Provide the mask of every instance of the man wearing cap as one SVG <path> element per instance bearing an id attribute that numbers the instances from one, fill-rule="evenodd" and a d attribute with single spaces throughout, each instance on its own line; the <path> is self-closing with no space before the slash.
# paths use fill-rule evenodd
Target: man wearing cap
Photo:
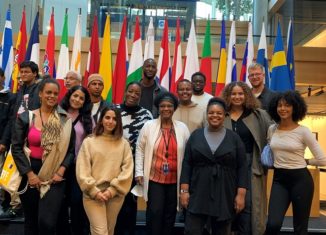
<path id="1" fill-rule="evenodd" d="M 68 71 L 65 78 L 64 79 L 64 85 L 68 91 L 71 87 L 75 86 L 80 85 L 81 85 L 82 78 L 80 74 L 75 71 L 71 70 L 72 71 Z"/>
<path id="2" fill-rule="evenodd" d="M 92 115 L 94 123 L 97 124 L 97 122 L 100 116 L 101 111 L 106 107 L 109 105 L 102 97 L 101 95 L 104 88 L 104 84 L 102 76 L 99 74 L 93 74 L 88 77 L 88 80 L 87 87 L 90 94 L 92 105 L 93 103 L 92 111 Z"/>
<path id="3" fill-rule="evenodd" d="M 142 67 L 143 71 L 143 76 L 140 82 L 141 84 L 141 96 L 139 105 L 144 108 L 152 112 L 153 117 L 156 118 L 158 117 L 158 113 L 157 109 L 154 104 L 154 100 L 157 95 L 163 92 L 166 92 L 166 89 L 159 85 L 155 78 L 157 71 L 157 65 L 154 59 L 148 58 L 150 59 L 145 60 Z"/>

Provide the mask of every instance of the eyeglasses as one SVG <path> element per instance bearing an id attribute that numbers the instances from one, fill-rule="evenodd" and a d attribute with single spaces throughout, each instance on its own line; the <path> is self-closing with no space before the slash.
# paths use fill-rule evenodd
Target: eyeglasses
<path id="1" fill-rule="evenodd" d="M 262 73 L 256 73 L 254 74 L 249 74 L 248 76 L 249 78 L 258 77 L 262 75 Z"/>

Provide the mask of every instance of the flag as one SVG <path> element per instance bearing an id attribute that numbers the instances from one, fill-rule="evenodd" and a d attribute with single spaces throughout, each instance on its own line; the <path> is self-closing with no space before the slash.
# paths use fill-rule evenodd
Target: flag
<path id="1" fill-rule="evenodd" d="M 61 100 L 65 94 L 66 93 L 66 89 L 64 85 L 64 79 L 69 70 L 69 56 L 68 37 L 68 16 L 67 11 L 64 18 L 64 22 L 61 39 L 61 43 L 58 61 L 58 68 L 56 76 L 58 81 L 60 85 L 60 89 L 59 100 Z"/>
<path id="2" fill-rule="evenodd" d="M 259 44 L 258 49 L 256 62 L 260 64 L 264 67 L 265 71 L 265 87 L 269 88 L 270 79 L 269 72 L 268 62 L 267 49 L 267 42 L 265 28 L 264 23 L 263 21 L 262 28 Z"/>
<path id="3" fill-rule="evenodd" d="M 126 35 L 127 31 L 127 18 L 125 15 L 124 18 L 121 32 L 118 47 L 115 66 L 114 70 L 113 81 L 113 90 L 112 99 L 113 103 L 118 104 L 122 103 L 123 101 L 124 96 L 124 92 L 126 85 L 127 70 L 128 62 L 128 52 Z"/>
<path id="4" fill-rule="evenodd" d="M 235 23 L 236 22 L 232 21 L 229 39 L 228 51 L 227 68 L 225 85 L 226 85 L 231 82 L 236 81 L 237 81 L 236 61 L 236 38 Z"/>
<path id="5" fill-rule="evenodd" d="M 48 33 L 47 44 L 44 56 L 43 69 L 43 74 L 47 74 L 51 75 L 51 77 L 55 78 L 55 56 L 54 58 L 55 52 L 55 37 L 54 18 L 54 11 L 52 10 L 50 21 L 50 25 Z"/>
<path id="6" fill-rule="evenodd" d="M 191 77 L 194 73 L 199 71 L 198 52 L 197 48 L 196 35 L 195 31 L 194 20 L 192 19 L 190 31 L 188 41 L 186 50 L 186 54 L 184 70 L 184 78 L 190 80 L 191 80 Z"/>
<path id="7" fill-rule="evenodd" d="M 128 84 L 133 81 L 139 81 L 142 77 L 142 67 L 143 63 L 142 52 L 142 46 L 141 37 L 140 33 L 139 20 L 138 16 L 136 16 L 136 20 L 135 27 L 134 37 L 131 55 L 129 63 L 128 73 L 127 80 L 127 84 Z"/>
<path id="8" fill-rule="evenodd" d="M 89 75 L 100 72 L 99 71 L 100 57 L 99 52 L 99 48 L 98 31 L 98 27 L 97 14 L 96 16 L 95 14 L 92 28 L 92 32 L 91 39 L 89 52 L 88 54 L 87 67 L 85 71 L 83 83 L 85 88 L 86 87 L 87 87 Z"/>
<path id="9" fill-rule="evenodd" d="M 104 30 L 102 45 L 102 51 L 100 60 L 100 64 L 99 73 L 102 75 L 104 83 L 104 88 L 102 92 L 102 97 L 107 101 L 112 102 L 112 67 L 111 48 L 111 44 L 110 35 L 111 37 L 110 28 L 110 16 L 108 15 L 107 14 Z"/>
<path id="10" fill-rule="evenodd" d="M 29 41 L 26 53 L 25 60 L 35 62 L 38 66 L 39 62 L 39 22 L 39 12 L 37 12 L 33 25 L 29 40 Z"/>
<path id="11" fill-rule="evenodd" d="M 241 68 L 240 79 L 241 81 L 246 82 L 251 88 L 251 84 L 248 78 L 248 69 L 251 64 L 252 64 L 254 52 L 253 41 L 252 28 L 252 24 L 250 21 L 248 24 L 248 34 L 247 38 L 245 54 L 243 58 L 242 69 Z"/>
<path id="12" fill-rule="evenodd" d="M 157 67 L 157 76 L 159 79 L 161 85 L 169 91 L 170 89 L 170 62 L 169 42 L 168 33 L 168 23 L 167 19 L 165 19 L 163 33 L 163 35 L 161 43 L 160 52 Z"/>
<path id="13" fill-rule="evenodd" d="M 173 63 L 172 70 L 171 85 L 170 92 L 176 94 L 177 88 L 177 83 L 181 78 L 182 80 L 182 59 L 181 46 L 180 27 L 180 21 L 178 17 L 176 25 L 176 34 L 175 45 Z"/>
<path id="14" fill-rule="evenodd" d="M 291 85 L 288 68 L 287 66 L 286 57 L 283 45 L 281 30 L 280 23 L 278 23 L 277 34 L 276 40 L 275 41 L 273 54 L 271 64 L 271 83 L 270 88 L 275 91 L 284 91 L 289 90 L 291 89 Z"/>
<path id="15" fill-rule="evenodd" d="M 207 20 L 205 36 L 202 54 L 201 64 L 200 67 L 200 71 L 205 75 L 206 79 L 206 84 L 204 88 L 204 91 L 210 94 L 212 93 L 212 79 L 211 75 L 212 73 L 211 71 L 212 67 L 211 48 L 210 29 L 210 20 Z"/>
<path id="16" fill-rule="evenodd" d="M 144 57 L 144 62 L 147 59 L 151 58 L 154 59 L 154 47 L 155 37 L 154 32 L 153 19 L 154 18 L 150 17 L 150 20 L 147 32 L 145 44 Z"/>
<path id="17" fill-rule="evenodd" d="M 80 73 L 81 61 L 81 15 L 80 13 L 77 17 L 76 27 L 75 30 L 73 47 L 71 60 L 70 69 L 71 70 L 73 70 L 79 73 Z"/>
<path id="18" fill-rule="evenodd" d="M 286 56 L 289 73 L 291 88 L 293 90 L 295 90 L 295 64 L 294 57 L 293 38 L 293 24 L 291 19 L 289 22 L 287 38 L 287 56 Z"/>
<path id="19" fill-rule="evenodd" d="M 226 69 L 227 65 L 226 50 L 226 40 L 225 25 L 225 21 L 223 18 L 222 23 L 221 31 L 220 50 L 220 56 L 218 70 L 217 84 L 215 92 L 215 96 L 219 96 L 222 90 L 224 89 L 226 81 Z"/>
<path id="20" fill-rule="evenodd" d="M 13 69 L 14 60 L 13 45 L 12 32 L 11 19 L 11 15 L 10 10 L 9 8 L 6 14 L 6 18 L 4 30 L 2 37 L 2 40 L 0 50 L 0 65 L 4 72 L 5 78 L 4 89 L 9 89 L 11 84 L 11 80 Z"/>
<path id="21" fill-rule="evenodd" d="M 25 7 L 23 10 L 22 16 L 22 20 L 20 25 L 20 29 L 18 35 L 16 45 L 16 51 L 14 61 L 14 70 L 12 76 L 12 81 L 11 88 L 13 93 L 16 93 L 18 88 L 18 87 L 19 65 L 25 60 L 27 41 L 26 22 Z"/>

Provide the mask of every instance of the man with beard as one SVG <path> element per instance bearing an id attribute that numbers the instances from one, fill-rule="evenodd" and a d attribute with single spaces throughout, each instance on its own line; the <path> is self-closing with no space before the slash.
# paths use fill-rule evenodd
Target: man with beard
<path id="1" fill-rule="evenodd" d="M 262 108 L 262 109 L 267 110 L 269 104 L 271 100 L 276 94 L 276 93 L 267 88 L 264 83 L 265 75 L 264 67 L 261 65 L 257 63 L 253 63 L 249 66 L 248 71 L 248 77 L 252 87 L 252 91 L 256 98 L 261 102 Z"/>
<path id="2" fill-rule="evenodd" d="M 168 91 L 166 89 L 159 85 L 155 78 L 157 71 L 157 65 L 154 59 L 148 58 L 150 59 L 145 60 L 143 66 L 143 76 L 140 82 L 141 84 L 141 92 L 140 105 L 151 112 L 154 118 L 158 118 L 158 111 L 154 105 L 154 100 L 156 96 L 163 92 L 164 92 Z"/>
<path id="3" fill-rule="evenodd" d="M 191 78 L 191 81 L 193 85 L 193 94 L 191 100 L 198 104 L 201 107 L 206 109 L 208 102 L 213 96 L 212 95 L 205 92 L 204 93 L 204 88 L 206 84 L 206 78 L 204 74 L 200 72 L 197 72 L 193 74 Z"/>

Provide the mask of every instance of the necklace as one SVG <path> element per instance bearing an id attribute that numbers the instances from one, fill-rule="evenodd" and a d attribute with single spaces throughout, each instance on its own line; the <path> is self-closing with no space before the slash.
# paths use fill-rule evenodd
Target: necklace
<path id="1" fill-rule="evenodd" d="M 166 141 L 166 136 L 164 134 L 163 128 L 161 128 L 162 135 L 165 147 L 165 158 L 168 158 L 169 156 L 169 155 L 168 151 L 171 138 L 171 137 L 173 133 L 173 126 L 172 126 L 169 131 L 168 137 Z"/>

